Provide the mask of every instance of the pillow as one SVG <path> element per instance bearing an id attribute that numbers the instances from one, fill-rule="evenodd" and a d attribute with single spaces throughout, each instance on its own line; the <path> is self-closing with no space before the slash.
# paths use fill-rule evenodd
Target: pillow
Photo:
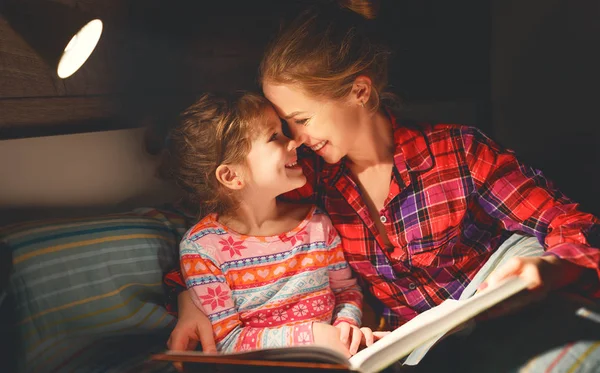
<path id="1" fill-rule="evenodd" d="M 139 209 L 128 213 L 106 215 L 99 217 L 37 221 L 15 224 L 0 229 L 0 241 L 4 242 L 4 249 L 12 252 L 12 270 L 6 291 L 5 312 L 9 307 L 13 323 L 12 334 L 2 333 L 7 338 L 11 338 L 19 371 L 105 371 L 124 364 L 134 369 L 146 359 L 150 350 L 162 351 L 175 319 L 165 311 L 162 275 L 178 264 L 178 243 L 188 226 L 185 216 L 172 211 L 152 209 Z"/>

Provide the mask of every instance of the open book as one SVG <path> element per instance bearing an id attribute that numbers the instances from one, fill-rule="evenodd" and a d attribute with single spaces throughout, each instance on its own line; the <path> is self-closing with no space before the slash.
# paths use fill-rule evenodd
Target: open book
<path id="1" fill-rule="evenodd" d="M 364 349 L 349 359 L 334 350 L 318 346 L 303 346 L 267 349 L 228 354 L 205 354 L 193 351 L 169 351 L 151 356 L 153 360 L 177 361 L 187 363 L 259 366 L 266 367 L 271 366 L 310 369 L 308 368 L 341 370 L 365 373 L 375 373 L 380 371 L 410 354 L 415 349 L 421 349 L 417 362 L 423 356 L 435 341 L 448 332 L 482 312 L 511 296 L 527 288 L 528 284 L 523 278 L 511 277 L 494 286 L 486 289 L 465 300 L 446 300 L 441 304 L 421 314 L 392 332 L 369 347 Z"/>

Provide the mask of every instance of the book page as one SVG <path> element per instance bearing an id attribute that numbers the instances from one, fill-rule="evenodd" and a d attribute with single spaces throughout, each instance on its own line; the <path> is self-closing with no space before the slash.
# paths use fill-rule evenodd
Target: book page
<path id="1" fill-rule="evenodd" d="M 419 346 L 450 330 L 505 299 L 528 287 L 528 283 L 520 277 L 513 277 L 504 280 L 492 288 L 488 288 L 468 299 L 459 301 L 455 300 L 446 300 L 441 304 L 419 315 L 377 342 L 353 356 L 350 360 L 353 369 L 365 373 L 372 373 L 377 372 L 392 364 L 407 355 L 413 350 Z"/>

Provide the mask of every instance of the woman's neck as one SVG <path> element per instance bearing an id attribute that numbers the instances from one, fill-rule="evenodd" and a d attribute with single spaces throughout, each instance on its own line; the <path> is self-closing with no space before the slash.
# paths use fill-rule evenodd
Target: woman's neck
<path id="1" fill-rule="evenodd" d="M 349 151 L 347 156 L 352 168 L 366 169 L 370 167 L 388 163 L 393 161 L 394 150 L 395 146 L 391 121 L 381 110 L 366 119 L 361 128 L 363 130 L 356 134 L 356 138 L 360 139 L 354 148 Z"/>

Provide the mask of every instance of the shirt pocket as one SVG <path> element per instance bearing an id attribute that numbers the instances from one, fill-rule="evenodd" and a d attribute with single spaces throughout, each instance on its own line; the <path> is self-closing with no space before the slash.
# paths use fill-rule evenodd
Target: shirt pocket
<path id="1" fill-rule="evenodd" d="M 460 235 L 460 230 L 458 226 L 450 226 L 440 232 L 421 238 L 414 238 L 409 241 L 407 246 L 408 250 L 408 259 L 411 265 L 415 267 L 424 268 L 432 267 L 441 268 L 455 264 L 455 259 L 452 254 L 454 246 L 458 240 Z"/>

